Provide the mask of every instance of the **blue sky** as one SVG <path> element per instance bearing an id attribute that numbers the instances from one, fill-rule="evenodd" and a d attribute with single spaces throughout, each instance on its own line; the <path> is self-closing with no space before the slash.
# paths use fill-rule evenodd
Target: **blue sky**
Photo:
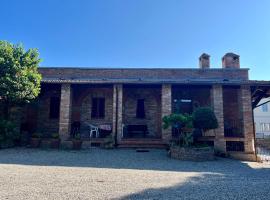
<path id="1" fill-rule="evenodd" d="M 227 52 L 234 52 L 240 55 L 241 66 L 250 68 L 250 79 L 270 80 L 270 0 L 264 0 L 257 1 L 251 0 L 126 0 L 45 0 L 41 1 L 33 0 L 0 0 L 0 39 L 15 43 L 22 42 L 26 48 L 35 47 L 39 49 L 43 61 L 40 66 L 121 67 L 198 67 L 198 58 L 201 53 L 205 52 L 211 55 L 211 66 L 216 68 L 221 67 L 221 57 Z"/>

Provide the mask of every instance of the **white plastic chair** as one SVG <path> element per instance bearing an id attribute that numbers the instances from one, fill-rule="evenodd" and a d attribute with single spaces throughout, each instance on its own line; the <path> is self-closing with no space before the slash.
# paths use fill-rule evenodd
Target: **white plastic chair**
<path id="1" fill-rule="evenodd" d="M 99 136 L 99 130 L 98 126 L 92 125 L 94 124 L 86 123 L 89 127 L 89 134 L 90 138 L 93 138 L 94 132 L 97 139 Z"/>
<path id="2" fill-rule="evenodd" d="M 94 133 L 97 135 L 95 135 L 97 139 L 99 136 L 99 131 L 97 126 L 91 125 L 90 126 L 90 138 L 92 138 Z"/>

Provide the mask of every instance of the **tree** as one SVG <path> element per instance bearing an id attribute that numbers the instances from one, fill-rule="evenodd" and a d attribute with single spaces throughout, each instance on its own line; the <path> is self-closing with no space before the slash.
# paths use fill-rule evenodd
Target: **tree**
<path id="1" fill-rule="evenodd" d="M 163 129 L 166 129 L 170 127 L 177 129 L 178 132 L 180 133 L 183 128 L 192 128 L 192 117 L 190 115 L 186 114 L 173 114 L 175 113 L 163 117 Z"/>
<path id="2" fill-rule="evenodd" d="M 192 115 L 193 119 L 193 125 L 194 127 L 202 130 L 205 131 L 212 129 L 218 128 L 218 122 L 216 117 L 212 109 L 208 107 L 200 107 L 195 110 Z"/>
<path id="3" fill-rule="evenodd" d="M 38 72 L 37 68 L 41 60 L 37 49 L 31 49 L 25 50 L 21 44 L 12 44 L 6 41 L 0 41 L 0 99 L 3 104 L 4 102 L 5 108 L 4 115 L 5 119 L 9 119 L 9 108 L 14 105 L 21 103 L 29 102 L 37 97 L 40 91 L 40 86 L 41 76 Z"/>
<path id="4" fill-rule="evenodd" d="M 192 122 L 192 116 L 191 116 L 187 114 L 174 114 L 175 113 L 163 117 L 163 129 L 166 129 L 170 127 L 174 128 L 177 132 L 179 136 L 178 141 L 179 139 L 178 143 L 180 146 L 184 146 L 187 147 L 192 145 L 193 144 L 193 140 L 192 127 L 193 129 Z"/>

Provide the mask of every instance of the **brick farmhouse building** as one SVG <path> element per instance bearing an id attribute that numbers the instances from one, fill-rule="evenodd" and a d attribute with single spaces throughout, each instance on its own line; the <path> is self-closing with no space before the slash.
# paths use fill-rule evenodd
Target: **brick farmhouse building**
<path id="1" fill-rule="evenodd" d="M 75 130 L 80 132 L 86 143 L 90 141 L 100 143 L 108 133 L 113 135 L 119 147 L 133 147 L 137 146 L 158 147 L 168 144 L 170 140 L 177 137 L 172 129 L 162 129 L 162 117 L 177 111 L 191 113 L 196 107 L 205 106 L 212 107 L 218 120 L 219 127 L 215 130 L 204 133 L 199 140 L 206 141 L 217 149 L 228 153 L 235 158 L 250 160 L 255 160 L 253 116 L 253 106 L 268 93 L 263 87 L 268 85 L 262 81 L 250 81 L 248 75 L 248 69 L 240 67 L 239 56 L 228 52 L 222 59 L 222 68 L 210 68 L 210 56 L 203 53 L 199 59 L 199 68 L 67 68 L 43 67 L 38 69 L 42 76 L 42 83 L 41 92 L 37 100 L 24 108 L 23 116 L 18 119 L 25 129 L 31 132 L 38 132 L 48 136 L 53 133 L 59 133 L 62 142 L 70 141 L 71 134 Z M 99 133 L 94 132 L 91 139 L 89 135 L 90 129 L 95 131 L 95 127 L 99 127 Z"/>

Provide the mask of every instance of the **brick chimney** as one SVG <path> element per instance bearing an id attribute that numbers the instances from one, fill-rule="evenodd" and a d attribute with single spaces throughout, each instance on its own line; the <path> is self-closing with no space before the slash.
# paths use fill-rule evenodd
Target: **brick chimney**
<path id="1" fill-rule="evenodd" d="M 222 58 L 222 68 L 240 68 L 240 56 L 236 54 L 232 53 L 226 53 Z"/>
<path id="2" fill-rule="evenodd" d="M 199 67 L 202 69 L 206 69 L 210 68 L 210 55 L 206 54 L 207 53 L 203 53 L 199 58 Z"/>

